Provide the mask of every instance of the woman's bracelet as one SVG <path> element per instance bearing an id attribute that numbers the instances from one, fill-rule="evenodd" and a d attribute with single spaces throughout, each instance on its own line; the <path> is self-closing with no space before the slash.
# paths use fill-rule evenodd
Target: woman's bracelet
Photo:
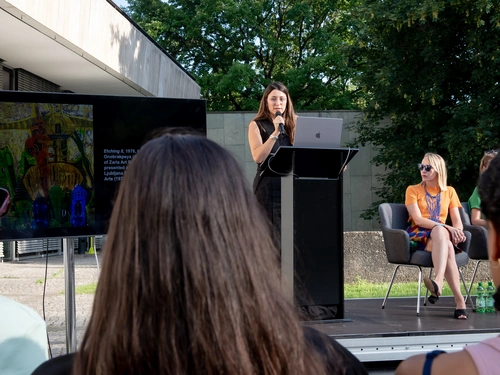
<path id="1" fill-rule="evenodd" d="M 423 368 L 422 374 L 425 375 L 429 375 L 431 374 L 431 370 L 432 364 L 435 358 L 441 354 L 446 353 L 445 351 L 439 350 L 434 350 L 434 351 L 427 353 Z"/>
<path id="2" fill-rule="evenodd" d="M 271 139 L 278 140 L 278 136 L 272 135 L 271 134 L 269 138 Z"/>

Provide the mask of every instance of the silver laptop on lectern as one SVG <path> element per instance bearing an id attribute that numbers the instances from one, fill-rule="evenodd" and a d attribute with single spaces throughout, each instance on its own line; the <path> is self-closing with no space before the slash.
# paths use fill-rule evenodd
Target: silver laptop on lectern
<path id="1" fill-rule="evenodd" d="M 296 127 L 294 143 L 294 147 L 306 147 L 329 148 L 340 148 L 342 131 L 343 119 L 339 118 L 311 117 L 306 117 L 298 116 L 296 122 Z"/>

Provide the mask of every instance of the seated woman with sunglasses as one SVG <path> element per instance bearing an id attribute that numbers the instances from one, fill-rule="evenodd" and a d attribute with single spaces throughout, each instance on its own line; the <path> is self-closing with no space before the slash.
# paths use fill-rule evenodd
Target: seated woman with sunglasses
<path id="1" fill-rule="evenodd" d="M 447 174 L 445 162 L 441 156 L 431 153 L 427 153 L 418 167 L 420 171 L 422 180 L 420 184 L 409 186 L 406 191 L 405 202 L 409 215 L 410 225 L 407 230 L 410 236 L 410 240 L 416 243 L 416 250 L 431 251 L 435 274 L 435 280 L 424 278 L 425 285 L 431 294 L 428 301 L 433 304 L 438 300 L 441 294 L 445 277 L 453 293 L 456 305 L 454 316 L 457 319 L 467 319 L 467 313 L 465 309 L 465 302 L 461 292 L 460 287 L 458 267 L 455 260 L 455 245 L 466 240 L 459 212 L 461 204 L 454 188 L 447 185 Z M 445 224 L 449 213 L 453 226 Z"/>
<path id="2" fill-rule="evenodd" d="M 486 220 L 483 219 L 480 208 L 481 202 L 478 191 L 478 187 L 476 187 L 468 201 L 468 205 L 470 218 L 473 225 L 477 225 L 482 226 L 486 228 Z M 479 170 L 480 175 L 487 169 L 492 159 L 497 155 L 497 151 L 493 150 L 490 150 L 485 152 L 482 158 L 481 158 Z"/>
<path id="3" fill-rule="evenodd" d="M 463 346 L 463 350 L 446 353 L 441 350 L 436 350 L 429 353 L 413 356 L 401 362 L 394 374 L 399 375 L 459 374 L 476 375 L 493 375 L 500 374 L 500 336 L 496 335 L 474 345 Z M 489 226 L 488 237 L 488 251 L 491 274 L 497 291 L 493 296 L 496 310 L 500 310 L 500 186 L 498 182 L 500 178 L 500 158 L 496 157 L 492 161 L 487 170 L 480 176 L 479 191 L 482 199 L 481 208 Z"/>

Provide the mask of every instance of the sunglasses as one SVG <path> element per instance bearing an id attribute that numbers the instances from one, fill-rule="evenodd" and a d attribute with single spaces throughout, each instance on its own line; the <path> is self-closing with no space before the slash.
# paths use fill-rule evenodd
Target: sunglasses
<path id="1" fill-rule="evenodd" d="M 490 150 L 483 152 L 487 155 L 492 154 L 497 154 L 497 151 L 495 150 Z"/>
<path id="2" fill-rule="evenodd" d="M 425 170 L 426 172 L 430 172 L 431 171 L 433 167 L 430 165 L 426 165 L 419 163 L 418 166 L 418 170 L 422 171 Z"/>

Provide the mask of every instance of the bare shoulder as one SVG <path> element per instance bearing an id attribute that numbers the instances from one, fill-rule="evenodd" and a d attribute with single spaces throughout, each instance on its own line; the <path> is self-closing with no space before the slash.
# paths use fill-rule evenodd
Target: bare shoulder
<path id="1" fill-rule="evenodd" d="M 422 371 L 425 360 L 425 355 L 421 354 L 423 355 L 418 355 L 410 357 L 400 363 L 395 372 L 395 375 L 414 375 L 412 374 L 418 375 L 422 374 Z"/>
<path id="2" fill-rule="evenodd" d="M 432 362 L 431 374 L 437 374 L 456 373 L 472 375 L 478 375 L 477 369 L 471 357 L 466 351 L 463 350 L 455 353 L 445 353 L 435 357 L 433 363 Z M 421 355 L 413 356 L 401 362 L 396 370 L 395 375 L 421 375 L 426 358 L 426 354 Z"/>
<path id="3" fill-rule="evenodd" d="M 261 134 L 260 133 L 259 128 L 256 121 L 254 120 L 253 120 L 249 123 L 248 128 L 249 133 Z"/>
<path id="4" fill-rule="evenodd" d="M 433 373 L 438 374 L 443 374 L 447 372 L 454 373 L 461 373 L 471 375 L 477 375 L 479 374 L 472 358 L 466 350 L 464 350 L 457 352 L 453 353 L 449 353 L 436 357 L 433 366 Z"/>

